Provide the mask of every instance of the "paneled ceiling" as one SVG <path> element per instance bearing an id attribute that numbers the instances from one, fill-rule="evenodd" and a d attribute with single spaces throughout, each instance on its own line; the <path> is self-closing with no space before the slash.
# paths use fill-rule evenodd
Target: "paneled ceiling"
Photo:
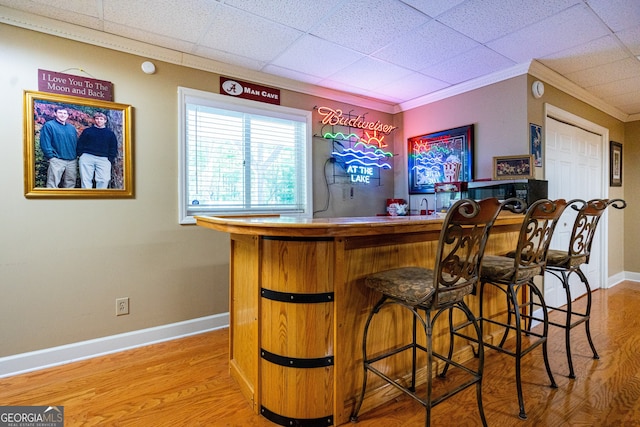
<path id="1" fill-rule="evenodd" d="M 0 22 L 56 32 L 55 25 L 66 25 L 60 35 L 83 40 L 82 31 L 97 31 L 105 37 L 118 37 L 119 45 L 136 44 L 122 49 L 152 58 L 167 60 L 169 52 L 192 58 L 186 62 L 213 61 L 260 75 L 270 76 L 319 88 L 328 88 L 376 100 L 399 110 L 423 103 L 461 87 L 470 88 L 517 70 L 529 70 L 532 64 L 605 109 L 624 120 L 640 119 L 640 0 L 218 0 L 68 0 L 57 2 L 49 0 L 0 0 Z"/>

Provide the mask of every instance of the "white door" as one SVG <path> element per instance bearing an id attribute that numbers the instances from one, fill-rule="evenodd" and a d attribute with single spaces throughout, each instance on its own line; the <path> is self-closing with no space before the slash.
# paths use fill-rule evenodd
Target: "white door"
<path id="1" fill-rule="evenodd" d="M 545 147 L 545 179 L 549 180 L 549 199 L 563 198 L 569 200 L 577 198 L 587 200 L 606 197 L 603 184 L 603 166 L 605 158 L 604 147 L 609 135 L 598 134 L 599 129 L 595 125 L 595 131 L 584 129 L 584 122 L 577 126 L 548 116 L 546 120 Z M 599 288 L 604 279 L 602 237 L 606 221 L 601 221 L 594 240 L 589 264 L 582 266 L 592 288 Z M 551 248 L 567 250 L 575 216 L 572 209 L 567 209 L 559 221 L 552 240 Z M 559 280 L 547 272 L 544 282 L 545 301 L 551 306 L 559 307 L 566 304 L 566 295 Z M 570 279 L 573 299 L 579 297 L 586 291 L 575 274 Z"/>

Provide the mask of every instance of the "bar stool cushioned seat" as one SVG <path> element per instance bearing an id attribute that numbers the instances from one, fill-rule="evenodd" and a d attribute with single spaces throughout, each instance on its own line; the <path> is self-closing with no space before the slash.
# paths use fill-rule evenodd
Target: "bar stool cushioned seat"
<path id="1" fill-rule="evenodd" d="M 435 264 L 433 269 L 412 266 L 382 271 L 366 277 L 364 281 L 367 287 L 382 294 L 381 298 L 368 315 L 363 334 L 363 383 L 360 395 L 351 414 L 351 420 L 356 421 L 365 396 L 368 372 L 372 372 L 385 381 L 420 402 L 426 409 L 425 425 L 430 426 L 432 407 L 462 390 L 475 384 L 478 406 L 482 424 L 487 426 L 482 404 L 481 385 L 484 359 L 482 344 L 478 349 L 479 358 L 471 368 L 452 359 L 453 345 L 453 334 L 449 332 L 448 355 L 439 354 L 433 349 L 432 336 L 434 323 L 441 313 L 450 312 L 446 318 L 449 323 L 447 330 L 451 331 L 453 319 L 452 310 L 457 309 L 465 315 L 467 325 L 471 325 L 478 341 L 480 336 L 479 323 L 462 298 L 471 293 L 479 278 L 479 269 L 490 230 L 503 205 L 495 197 L 478 202 L 466 199 L 456 202 L 449 210 L 444 220 L 435 255 Z M 400 343 L 373 356 L 368 355 L 367 340 L 369 333 L 376 334 L 376 328 L 370 329 L 374 315 L 385 313 L 385 307 L 398 306 L 412 313 L 412 341 L 404 345 Z M 464 375 L 455 389 L 448 389 L 436 397 L 432 397 L 433 368 L 434 358 L 444 362 L 444 368 L 439 376 L 443 378 L 450 366 L 458 368 Z M 403 378 L 394 379 L 389 376 L 389 364 L 385 365 L 386 359 L 405 351 L 411 351 L 412 365 L 405 368 L 412 371 L 410 381 Z M 424 397 L 416 393 L 417 350 L 426 353 L 425 367 L 426 391 Z M 416 332 L 418 322 L 424 331 L 425 345 L 418 341 Z M 387 322 L 393 322 L 399 319 L 394 315 L 389 315 Z M 405 323 L 399 323 L 394 327 L 398 328 Z M 379 321 L 387 320 L 382 316 Z"/>
<path id="2" fill-rule="evenodd" d="M 527 269 L 516 269 L 514 265 L 513 259 L 508 256 L 512 254 L 511 252 L 507 257 L 503 256 L 486 255 L 483 260 L 482 267 L 483 276 L 494 278 L 500 280 L 508 280 L 512 278 L 517 281 L 529 281 L 541 273 L 541 268 Z"/>
<path id="3" fill-rule="evenodd" d="M 428 303 L 435 293 L 434 282 L 434 271 L 425 268 L 415 267 L 402 268 L 384 271 L 371 276 L 367 278 L 367 286 L 374 290 L 393 298 L 405 301 L 409 304 L 423 304 Z M 474 285 L 467 280 L 460 279 L 449 289 L 444 289 L 439 292 L 439 300 L 441 304 L 452 302 L 458 300 L 472 292 Z M 443 272 L 443 276 L 451 283 L 455 280 L 454 276 Z"/>

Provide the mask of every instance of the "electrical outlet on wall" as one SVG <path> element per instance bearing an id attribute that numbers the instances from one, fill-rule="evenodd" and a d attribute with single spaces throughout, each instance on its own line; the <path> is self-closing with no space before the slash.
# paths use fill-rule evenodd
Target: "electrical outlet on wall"
<path id="1" fill-rule="evenodd" d="M 121 298 L 117 298 L 116 301 L 116 315 L 119 316 L 124 315 L 128 315 L 129 313 L 129 299 L 128 297 L 125 297 Z"/>

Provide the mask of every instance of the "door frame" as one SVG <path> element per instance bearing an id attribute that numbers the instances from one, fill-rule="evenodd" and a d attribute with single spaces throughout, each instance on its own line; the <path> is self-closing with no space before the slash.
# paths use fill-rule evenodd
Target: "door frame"
<path id="1" fill-rule="evenodd" d="M 545 146 L 544 154 L 546 157 L 546 137 L 547 121 L 550 117 L 578 127 L 601 136 L 601 141 L 602 157 L 601 178 L 602 186 L 600 190 L 604 198 L 608 198 L 609 194 L 608 177 L 609 153 L 608 147 L 609 139 L 609 129 L 589 121 L 581 117 L 548 103 L 544 103 Z M 600 264 L 601 268 L 600 273 L 600 282 L 602 289 L 610 288 L 608 270 L 608 224 L 607 211 L 605 210 L 599 224 L 601 231 L 601 238 L 599 242 Z M 543 174 L 546 180 L 546 166 L 543 166 Z"/>

